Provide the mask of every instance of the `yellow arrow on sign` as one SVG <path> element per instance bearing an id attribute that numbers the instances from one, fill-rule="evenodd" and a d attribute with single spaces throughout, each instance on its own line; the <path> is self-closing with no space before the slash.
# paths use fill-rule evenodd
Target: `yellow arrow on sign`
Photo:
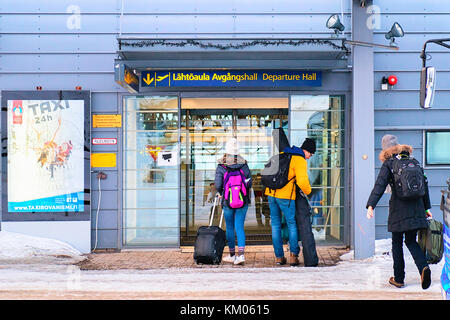
<path id="1" fill-rule="evenodd" d="M 150 74 L 148 72 L 147 74 L 147 78 L 143 78 L 143 81 L 148 85 L 149 85 L 153 82 L 154 78 L 150 78 Z"/>

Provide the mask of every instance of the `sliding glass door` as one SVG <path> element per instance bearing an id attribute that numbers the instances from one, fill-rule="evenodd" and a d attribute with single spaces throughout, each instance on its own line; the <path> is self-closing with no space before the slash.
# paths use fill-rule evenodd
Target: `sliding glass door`
<path id="1" fill-rule="evenodd" d="M 179 246 L 179 167 L 178 163 L 179 147 L 178 110 L 178 97 L 156 96 L 149 97 L 124 97 L 124 121 L 125 125 L 124 140 L 123 190 L 124 194 L 123 209 L 123 246 L 167 247 Z"/>

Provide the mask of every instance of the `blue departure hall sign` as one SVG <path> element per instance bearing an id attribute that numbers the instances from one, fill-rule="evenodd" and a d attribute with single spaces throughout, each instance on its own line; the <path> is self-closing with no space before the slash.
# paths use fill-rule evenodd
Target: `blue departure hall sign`
<path id="1" fill-rule="evenodd" d="M 179 70 L 161 71 L 142 71 L 141 76 L 141 88 L 155 87 L 158 88 L 169 87 L 173 88 L 178 87 L 228 87 L 232 88 L 249 87 L 266 87 L 270 88 L 283 87 L 288 87 L 321 86 L 321 71 L 273 70 Z"/>

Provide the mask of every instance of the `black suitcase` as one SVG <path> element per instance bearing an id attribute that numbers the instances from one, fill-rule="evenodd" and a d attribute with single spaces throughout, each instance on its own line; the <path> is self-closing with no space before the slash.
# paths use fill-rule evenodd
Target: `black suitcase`
<path id="1" fill-rule="evenodd" d="M 215 197 L 214 205 L 211 216 L 209 226 L 202 226 L 198 229 L 197 233 L 197 237 L 194 246 L 194 261 L 198 264 L 221 264 L 222 256 L 226 240 L 225 231 L 221 229 L 221 226 L 223 218 L 223 210 L 220 220 L 219 226 L 213 226 L 212 224 L 214 216 L 215 209 L 217 204 L 218 197 Z"/>

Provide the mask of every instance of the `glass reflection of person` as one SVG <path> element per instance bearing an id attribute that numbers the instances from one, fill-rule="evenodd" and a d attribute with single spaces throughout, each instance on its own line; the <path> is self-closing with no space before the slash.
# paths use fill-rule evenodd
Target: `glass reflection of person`
<path id="1" fill-rule="evenodd" d="M 214 204 L 215 197 L 217 193 L 217 192 L 214 181 L 209 185 L 210 191 L 207 196 L 206 203 L 206 205 L 210 205 L 210 209 L 208 222 L 211 218 L 211 214 L 213 214 Z M 221 209 L 219 205 L 220 204 L 217 204 L 216 209 L 216 213 L 213 219 L 213 225 L 218 225 L 219 221 L 219 217 L 221 216 Z"/>
<path id="2" fill-rule="evenodd" d="M 253 189 L 255 200 L 255 211 L 257 223 L 259 227 L 270 226 L 270 213 L 268 205 L 268 199 L 264 192 L 264 187 L 262 184 L 261 175 L 259 172 L 255 177 L 253 185 Z M 262 220 L 262 216 L 264 216 L 264 225 Z"/>

